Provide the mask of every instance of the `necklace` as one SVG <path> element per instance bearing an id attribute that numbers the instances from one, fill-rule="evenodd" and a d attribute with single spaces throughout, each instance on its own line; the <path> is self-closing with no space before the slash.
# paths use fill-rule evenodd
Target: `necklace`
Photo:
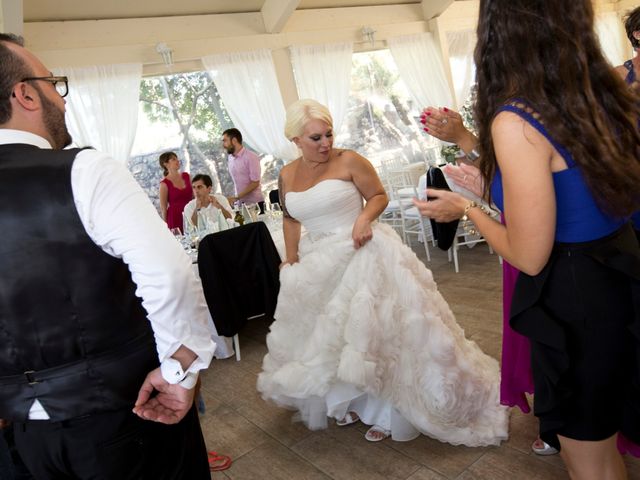
<path id="1" fill-rule="evenodd" d="M 308 160 L 303 156 L 302 158 L 304 162 L 308 164 L 314 169 L 318 167 L 320 165 L 327 164 L 329 160 L 327 157 L 327 160 L 321 161 Z"/>

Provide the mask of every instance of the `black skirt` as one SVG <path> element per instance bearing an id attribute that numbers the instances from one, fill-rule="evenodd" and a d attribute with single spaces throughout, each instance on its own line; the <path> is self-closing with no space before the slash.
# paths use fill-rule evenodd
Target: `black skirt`
<path id="1" fill-rule="evenodd" d="M 640 444 L 640 248 L 631 226 L 626 226 L 610 236 L 590 242 L 575 244 L 556 244 L 546 267 L 537 276 L 519 275 L 512 302 L 510 323 L 513 329 L 530 338 L 534 389 L 534 414 L 539 417 L 541 439 L 559 449 L 558 435 L 578 440 L 604 440 L 619 431 L 635 443 Z"/>

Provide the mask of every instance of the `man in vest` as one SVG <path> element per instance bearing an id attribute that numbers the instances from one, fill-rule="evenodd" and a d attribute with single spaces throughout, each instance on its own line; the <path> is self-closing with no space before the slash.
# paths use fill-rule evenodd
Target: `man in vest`
<path id="1" fill-rule="evenodd" d="M 72 141 L 64 121 L 67 77 L 56 77 L 14 36 L 0 33 L 0 272 L 0 420 L 12 422 L 19 452 L 35 479 L 72 478 L 139 479 L 209 479 L 207 455 L 193 400 L 198 371 L 208 366 L 215 347 L 206 326 L 206 302 L 188 259 L 126 167 L 105 154 L 89 149 L 61 150 Z"/>

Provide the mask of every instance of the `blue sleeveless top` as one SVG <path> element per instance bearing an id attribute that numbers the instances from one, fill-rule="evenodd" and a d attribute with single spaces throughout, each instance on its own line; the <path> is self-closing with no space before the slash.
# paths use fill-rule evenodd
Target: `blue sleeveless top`
<path id="1" fill-rule="evenodd" d="M 625 78 L 625 82 L 629 85 L 635 82 L 636 78 L 635 71 L 633 65 L 632 60 L 628 60 L 624 62 L 624 67 L 626 67 L 628 71 L 627 75 Z M 632 221 L 636 230 L 640 230 L 640 211 L 632 215 Z"/>
<path id="2" fill-rule="evenodd" d="M 625 61 L 623 65 L 627 68 L 628 72 L 626 77 L 625 78 L 625 82 L 629 85 L 631 85 L 636 79 L 635 73 L 633 65 L 631 58 L 630 60 Z"/>
<path id="3" fill-rule="evenodd" d="M 556 199 L 556 221 L 555 242 L 576 243 L 594 240 L 609 235 L 626 223 L 626 219 L 616 219 L 606 214 L 599 208 L 587 186 L 583 176 L 568 150 L 554 140 L 543 125 L 530 113 L 525 109 L 512 104 L 499 107 L 498 112 L 509 111 L 517 114 L 533 126 L 547 139 L 563 158 L 568 166 L 568 169 L 552 173 Z M 491 192 L 493 200 L 500 210 L 504 210 L 504 198 L 502 184 L 501 172 L 497 169 L 491 185 Z"/>

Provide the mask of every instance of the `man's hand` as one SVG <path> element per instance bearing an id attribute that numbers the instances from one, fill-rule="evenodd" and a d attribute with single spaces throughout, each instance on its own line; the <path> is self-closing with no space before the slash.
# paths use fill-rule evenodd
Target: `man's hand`
<path id="1" fill-rule="evenodd" d="M 0 419 L 0 429 L 3 429 L 7 427 L 10 423 L 8 420 Z"/>
<path id="2" fill-rule="evenodd" d="M 182 387 L 178 384 L 172 385 L 167 382 L 162 376 L 160 368 L 157 368 L 148 374 L 140 389 L 133 411 L 136 415 L 145 420 L 149 420 L 167 424 L 175 424 L 182 420 L 193 404 L 194 395 L 195 389 L 188 390 Z M 159 393 L 151 399 L 151 396 L 154 390 Z"/>
<path id="3" fill-rule="evenodd" d="M 238 199 L 238 197 L 232 196 L 228 196 L 227 199 L 229 202 L 232 207 L 234 204 Z"/>

